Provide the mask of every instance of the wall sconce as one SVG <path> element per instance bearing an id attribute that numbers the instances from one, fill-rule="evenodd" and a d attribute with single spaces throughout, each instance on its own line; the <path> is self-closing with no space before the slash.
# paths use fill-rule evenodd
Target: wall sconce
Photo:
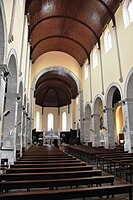
<path id="1" fill-rule="evenodd" d="M 25 106 L 22 106 L 22 110 L 24 111 L 26 109 Z"/>
<path id="2" fill-rule="evenodd" d="M 24 116 L 25 114 L 28 118 L 28 113 L 26 112 L 24 112 Z"/>
<path id="3" fill-rule="evenodd" d="M 107 128 L 106 127 L 102 127 L 102 129 L 107 130 Z"/>
<path id="4" fill-rule="evenodd" d="M 11 111 L 7 110 L 5 112 L 0 115 L 0 122 L 3 115 L 5 118 L 7 116 L 11 113 L 9 112 Z"/>
<path id="5" fill-rule="evenodd" d="M 18 94 L 16 98 L 17 102 L 21 100 L 21 98 L 19 94 Z"/>
<path id="6" fill-rule="evenodd" d="M 90 129 L 90 131 L 94 133 L 94 130 Z"/>
<path id="7" fill-rule="evenodd" d="M 21 121 L 20 121 L 16 123 L 15 127 L 19 126 L 21 123 Z"/>

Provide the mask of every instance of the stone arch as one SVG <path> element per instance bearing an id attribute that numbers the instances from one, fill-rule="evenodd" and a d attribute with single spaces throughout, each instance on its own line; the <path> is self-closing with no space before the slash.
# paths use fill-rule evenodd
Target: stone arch
<path id="1" fill-rule="evenodd" d="M 127 76 L 125 83 L 124 90 L 124 94 L 125 98 L 133 98 L 133 88 L 132 90 L 133 86 L 133 67 L 132 67 Z"/>
<path id="2" fill-rule="evenodd" d="M 38 73 L 34 78 L 32 84 L 31 95 L 32 103 L 31 101 L 32 110 L 31 108 L 32 112 L 33 112 L 34 108 L 33 110 L 34 105 L 32 104 L 34 104 L 33 100 L 34 98 L 34 94 L 35 86 L 37 81 L 43 74 L 48 72 L 51 71 L 56 71 L 60 73 L 61 75 L 62 71 L 64 74 L 64 72 L 70 75 L 74 80 L 77 86 L 79 95 L 80 97 L 80 129 L 81 131 L 79 132 L 83 133 L 84 132 L 83 130 L 84 126 L 83 128 L 84 125 L 83 122 L 84 124 L 83 119 L 84 115 L 83 104 L 83 93 L 80 81 L 76 75 L 71 71 L 65 68 L 66 67 L 56 66 L 50 66 L 52 67 L 45 68 Z M 33 113 L 31 114 L 33 115 Z"/>
<path id="3" fill-rule="evenodd" d="M 77 85 L 78 91 L 79 93 L 81 89 L 82 90 L 81 86 L 80 81 L 77 77 L 73 72 L 69 70 L 64 67 L 58 66 L 51 66 L 53 67 L 49 67 L 44 69 L 37 74 L 34 79 L 32 83 L 32 88 L 35 89 L 35 86 L 38 79 L 45 73 L 50 72 L 48 71 L 53 71 L 53 70 L 55 71 L 59 71 L 61 74 L 61 71 L 65 72 L 71 76 L 75 81 Z"/>
<path id="4" fill-rule="evenodd" d="M 95 146 L 99 146 L 101 145 L 100 141 L 101 137 L 101 133 L 103 126 L 102 128 L 101 121 L 103 121 L 103 100 L 101 95 L 96 95 L 96 96 L 93 102 L 93 116 L 92 114 L 93 118 L 92 117 L 93 125 L 93 141 L 92 145 Z"/>
<path id="5" fill-rule="evenodd" d="M 5 10 L 3 0 L 1 0 L 0 3 L 0 64 L 2 64 L 6 63 L 6 59 L 7 45 L 7 30 L 6 21 Z"/>
<path id="6" fill-rule="evenodd" d="M 125 150 L 131 152 L 131 148 L 133 147 L 133 133 L 132 135 L 133 131 L 132 132 L 133 128 L 133 124 L 132 122 L 133 120 L 133 116 L 132 118 L 133 114 L 133 67 L 132 67 L 127 76 L 124 87 L 124 95 L 125 99 L 123 99 L 123 107 L 124 123 L 124 141 L 125 139 L 124 148 Z"/>
<path id="7" fill-rule="evenodd" d="M 23 87 L 24 89 L 23 85 L 23 81 L 21 80 L 19 84 L 19 91 L 17 99 L 18 106 L 17 109 L 17 120 L 16 135 L 16 149 L 17 151 L 20 155 L 21 157 L 22 153 L 22 123 L 23 119 L 22 121 L 23 116 L 22 107 L 23 109 L 22 105 L 23 101 Z"/>
<path id="8" fill-rule="evenodd" d="M 123 93 L 121 88 L 119 84 L 115 82 L 113 83 L 111 83 L 108 87 L 106 91 L 105 98 L 104 97 L 105 106 L 108 107 L 112 107 L 112 100 L 115 89 L 118 88 L 118 89 L 120 93 L 121 99 L 123 98 Z"/>
<path id="9" fill-rule="evenodd" d="M 121 102 L 123 95 L 122 90 L 118 83 L 111 83 L 107 89 L 105 96 L 105 100 L 104 115 L 104 121 L 105 139 L 105 147 L 108 148 L 114 148 L 115 146 L 115 140 L 117 143 L 119 137 L 116 133 L 116 108 L 119 106 L 121 106 Z"/>
<path id="10" fill-rule="evenodd" d="M 92 120 L 91 116 L 92 112 L 91 106 L 89 102 L 87 102 L 85 106 L 85 141 L 88 145 L 92 140 L 91 130 L 92 126 Z"/>
<path id="11" fill-rule="evenodd" d="M 5 107 L 5 110 L 9 110 L 10 112 L 10 113 L 6 118 L 4 121 L 4 132 L 3 143 L 3 147 L 8 149 L 9 148 L 13 149 L 13 152 L 12 159 L 16 159 L 16 142 L 13 141 L 16 141 L 16 131 L 17 113 L 17 76 L 17 58 L 14 50 L 11 50 L 8 59 L 8 66 L 10 73 L 10 74 L 8 77 L 6 89 Z"/>

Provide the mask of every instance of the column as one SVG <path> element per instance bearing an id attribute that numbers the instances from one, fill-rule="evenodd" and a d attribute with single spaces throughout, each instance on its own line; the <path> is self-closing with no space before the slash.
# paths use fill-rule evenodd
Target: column
<path id="1" fill-rule="evenodd" d="M 18 110 L 17 123 L 19 123 L 16 128 L 17 128 L 16 131 L 16 151 L 17 149 L 20 153 L 20 156 L 22 156 L 22 131 L 23 117 L 23 111 L 22 113 L 23 109 L 21 102 L 20 102 L 18 106 Z"/>
<path id="2" fill-rule="evenodd" d="M 81 90 L 79 91 L 80 103 L 80 134 L 81 138 L 80 136 L 81 140 L 81 143 L 83 141 L 84 129 L 84 124 L 83 120 L 84 116 L 83 107 L 83 91 Z"/>
<path id="3" fill-rule="evenodd" d="M 105 148 L 108 148 L 113 149 L 115 147 L 114 134 L 114 120 L 113 113 L 114 109 L 112 108 L 105 108 L 104 111 L 104 128 L 105 132 L 104 136 L 105 144 Z"/>
<path id="4" fill-rule="evenodd" d="M 133 99 L 131 99 L 127 98 L 129 99 L 124 99 L 122 102 L 123 119 L 123 124 L 125 125 L 123 125 L 124 141 L 124 150 L 130 152 L 132 151 L 133 143 Z"/>
<path id="5" fill-rule="evenodd" d="M 35 103 L 34 92 L 34 88 L 31 88 L 30 91 L 30 115 L 32 122 L 32 129 L 34 129 L 34 116 L 35 112 L 34 114 L 35 110 Z"/>
<path id="6" fill-rule="evenodd" d="M 29 117 L 27 117 L 27 147 L 29 148 L 32 144 L 32 136 L 31 123 L 31 118 Z"/>
<path id="7" fill-rule="evenodd" d="M 16 0 L 13 0 L 12 10 L 11 19 L 10 28 L 9 32 L 8 41 L 10 43 L 14 40 L 13 31 L 14 22 L 15 10 L 16 4 Z"/>
<path id="8" fill-rule="evenodd" d="M 16 159 L 16 131 L 17 113 L 17 104 L 16 100 L 17 98 L 17 94 L 15 93 L 7 93 L 6 95 L 6 99 L 5 110 L 9 110 L 10 112 L 10 113 L 6 118 L 4 121 L 4 126 L 3 133 L 4 131 L 3 139 L 2 156 L 9 159 L 9 164 L 13 164 Z"/>
<path id="9" fill-rule="evenodd" d="M 123 82 L 122 70 L 121 63 L 120 53 L 119 48 L 118 38 L 117 33 L 117 29 L 115 25 L 113 28 L 114 32 L 114 34 L 116 42 L 116 52 L 118 61 L 119 73 L 119 81 L 122 82 Z"/>
<path id="10" fill-rule="evenodd" d="M 26 109 L 23 105 L 23 119 L 22 132 L 22 150 L 24 148 L 25 150 L 26 146 L 26 136 L 27 122 L 26 124 L 27 120 L 27 114 Z"/>
<path id="11" fill-rule="evenodd" d="M 7 65 L 0 65 L 0 149 L 1 147 L 1 143 L 2 129 L 3 116 L 2 114 L 4 110 L 4 103 L 5 91 L 6 81 L 6 77 L 5 77 L 8 72 Z"/>
<path id="12" fill-rule="evenodd" d="M 85 120 L 85 137 L 86 139 L 85 138 L 87 145 L 90 141 L 90 125 L 91 117 L 86 117 Z"/>
<path id="13" fill-rule="evenodd" d="M 22 62 L 23 56 L 24 46 L 25 40 L 24 42 L 25 37 L 24 39 L 25 33 L 25 27 L 27 18 L 26 14 L 24 17 L 23 26 L 22 39 L 21 46 L 21 50 L 20 61 L 19 72 L 19 76 L 23 75 L 22 74 Z M 26 70 L 26 67 L 25 68 Z"/>
<path id="14" fill-rule="evenodd" d="M 92 131 L 93 137 L 92 146 L 98 147 L 99 145 L 100 147 L 100 115 L 98 114 L 93 114 L 92 117 L 93 117 L 92 120 L 92 129 L 93 127 Z"/>

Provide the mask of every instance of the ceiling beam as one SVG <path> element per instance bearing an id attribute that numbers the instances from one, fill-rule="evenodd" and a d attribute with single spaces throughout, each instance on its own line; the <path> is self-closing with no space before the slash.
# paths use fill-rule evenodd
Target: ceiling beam
<path id="1" fill-rule="evenodd" d="M 114 15 L 107 5 L 106 3 L 101 0 L 95 0 L 102 4 L 109 14 L 112 20 L 114 28 L 116 25 L 115 19 Z"/>
<path id="2" fill-rule="evenodd" d="M 37 42 L 32 49 L 31 55 L 32 55 L 35 49 L 40 43 L 45 41 L 46 40 L 54 38 L 62 38 L 70 40 L 75 43 L 79 45 L 84 51 L 87 56 L 88 59 L 89 55 L 89 54 L 87 50 L 81 43 L 77 41 L 72 38 L 66 36 L 58 35 L 52 35 L 54 36 L 49 36 L 42 39 Z"/>
<path id="3" fill-rule="evenodd" d="M 51 19 L 60 18 L 64 18 L 75 21 L 81 24 L 91 31 L 94 36 L 96 39 L 97 41 L 99 37 L 98 36 L 94 30 L 87 24 L 80 20 L 72 17 L 70 16 L 64 16 L 56 15 L 54 16 L 50 16 L 42 19 L 38 21 L 37 20 L 37 24 L 36 22 L 33 27 L 32 27 L 30 31 L 30 35 L 31 35 L 36 26 L 40 24 L 41 22 Z"/>
<path id="4" fill-rule="evenodd" d="M 72 99 L 72 93 L 69 86 L 61 81 L 58 81 L 61 83 L 61 87 L 63 87 L 63 90 L 59 87 L 53 86 L 55 87 L 59 89 L 59 90 L 64 91 L 64 87 L 65 89 L 66 87 L 65 92 L 67 88 L 67 94 L 68 92 Z M 43 83 L 39 85 L 39 86 L 35 91 L 35 97 L 41 92 L 42 92 L 41 88 L 43 87 L 45 89 L 49 87 L 47 86 L 46 85 L 46 81 L 43 82 Z M 48 79 L 47 82 L 51 82 L 53 80 Z M 54 80 L 55 80 L 55 79 L 54 78 Z"/>

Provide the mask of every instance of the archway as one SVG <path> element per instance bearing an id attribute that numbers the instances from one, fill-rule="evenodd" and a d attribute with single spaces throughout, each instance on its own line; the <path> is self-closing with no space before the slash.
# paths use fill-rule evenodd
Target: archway
<path id="1" fill-rule="evenodd" d="M 72 78 L 75 83 L 76 87 L 77 85 L 77 90 L 79 94 L 80 98 L 79 97 L 80 101 L 80 123 L 81 121 L 80 125 L 81 133 L 83 133 L 83 122 L 84 124 L 83 119 L 84 116 L 83 111 L 83 90 L 82 92 L 80 81 L 76 75 L 71 71 L 65 68 L 65 67 L 56 66 L 54 67 L 49 67 L 44 69 L 37 74 L 34 78 L 32 85 L 32 91 L 31 89 L 32 95 L 31 94 L 32 104 L 32 111 L 34 110 L 34 92 L 36 84 L 40 77 L 45 74 L 53 71 L 55 73 L 56 71 L 56 73 L 61 75 L 66 74 L 70 77 Z M 34 115 L 32 112 L 32 117 Z"/>
<path id="2" fill-rule="evenodd" d="M 108 89 L 106 95 L 106 105 L 104 111 L 104 116 L 105 126 L 104 124 L 105 130 L 105 147 L 108 148 L 113 148 L 115 147 L 115 143 L 119 143 L 119 134 L 123 133 L 122 132 L 123 122 L 123 117 L 121 107 L 122 94 L 121 89 L 118 84 L 112 84 Z"/>
<path id="3" fill-rule="evenodd" d="M 102 97 L 100 96 L 96 96 L 95 100 L 94 101 L 93 113 L 92 117 L 93 115 L 92 121 L 93 119 L 93 128 L 92 130 L 93 134 L 93 138 L 92 145 L 95 146 L 99 146 L 101 145 L 100 141 L 103 136 L 103 108 Z"/>
<path id="4" fill-rule="evenodd" d="M 91 113 L 91 108 L 89 103 L 87 103 L 85 107 L 85 141 L 87 145 L 91 143 L 92 141 L 92 134 L 91 130 L 92 126 L 92 120 L 91 115 L 92 111 Z"/>

